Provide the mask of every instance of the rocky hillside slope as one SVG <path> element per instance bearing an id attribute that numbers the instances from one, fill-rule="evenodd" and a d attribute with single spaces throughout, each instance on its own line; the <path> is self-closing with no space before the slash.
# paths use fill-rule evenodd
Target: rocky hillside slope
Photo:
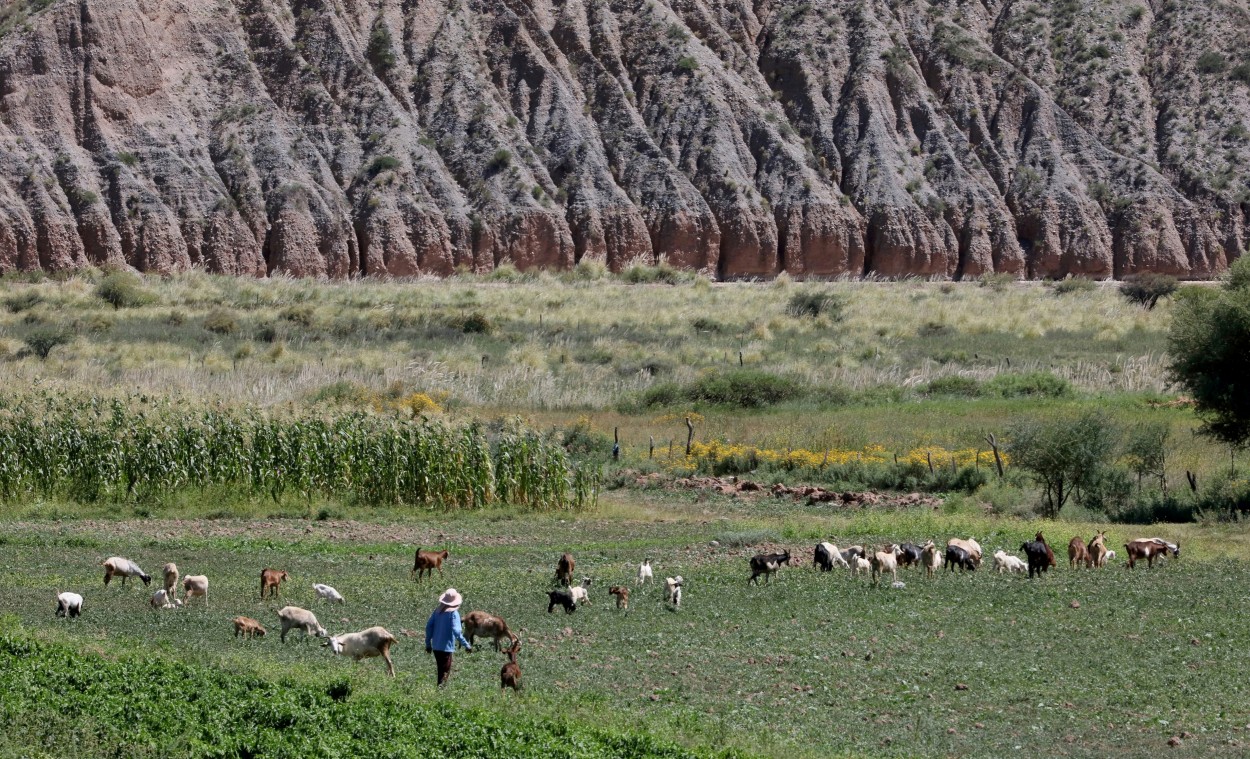
<path id="1" fill-rule="evenodd" d="M 660 258 L 724 277 L 851 274 L 975 276 L 991 270 L 1032 277 L 1123 276 L 1146 270 L 1203 278 L 1221 270 L 1246 247 L 1250 209 L 1250 0 L 609 0 L 0 0 L 0 270 L 125 264 L 157 273 L 197 266 L 224 273 L 322 275 L 449 273 L 460 267 L 483 271 L 501 263 L 562 268 L 587 258 L 613 266 Z"/>

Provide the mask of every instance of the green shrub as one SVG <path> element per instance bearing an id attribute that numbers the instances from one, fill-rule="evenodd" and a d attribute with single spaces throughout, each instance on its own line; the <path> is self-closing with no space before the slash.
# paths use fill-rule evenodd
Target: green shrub
<path id="1" fill-rule="evenodd" d="M 682 271 L 663 261 L 653 266 L 634 264 L 629 267 L 621 274 L 621 279 L 630 284 L 667 284 L 674 285 L 693 280 L 695 276 L 693 272 Z"/>
<path id="2" fill-rule="evenodd" d="M 795 399 L 803 394 L 804 388 L 796 380 L 753 369 L 736 369 L 707 374 L 693 382 L 685 391 L 688 399 L 694 403 L 741 408 L 759 408 Z"/>
<path id="3" fill-rule="evenodd" d="M 689 56 L 682 56 L 677 62 L 677 67 L 680 71 L 687 72 L 693 72 L 697 70 L 699 66 L 697 60 Z"/>
<path id="4" fill-rule="evenodd" d="M 240 328 L 233 312 L 229 310 L 220 308 L 212 311 L 205 318 L 203 324 L 204 328 L 210 332 L 220 335 L 226 336 L 235 334 Z"/>
<path id="5" fill-rule="evenodd" d="M 56 347 L 70 343 L 74 337 L 61 326 L 50 326 L 33 329 L 26 337 L 24 341 L 28 350 L 42 360 L 46 360 Z"/>
<path id="6" fill-rule="evenodd" d="M 1226 68 L 1227 63 L 1225 58 L 1220 52 L 1210 50 L 1203 53 L 1197 60 L 1197 68 L 1200 73 L 1207 74 L 1213 74 L 1221 72 Z"/>
<path id="7" fill-rule="evenodd" d="M 344 380 L 329 384 L 321 388 L 310 395 L 309 400 L 314 404 L 340 405 L 342 406 L 361 407 L 369 405 L 373 398 L 373 394 L 364 386 L 354 382 Z"/>
<path id="8" fill-rule="evenodd" d="M 481 312 L 473 312 L 463 317 L 460 321 L 459 328 L 466 334 L 490 334 L 495 330 L 495 326 L 488 316 Z"/>
<path id="9" fill-rule="evenodd" d="M 369 165 L 368 170 L 369 176 L 376 176 L 382 172 L 391 171 L 395 171 L 401 167 L 402 163 L 399 159 L 389 155 L 376 156 Z"/>
<path id="10" fill-rule="evenodd" d="M 1069 277 L 1054 284 L 1053 290 L 1056 295 L 1062 295 L 1086 293 L 1093 291 L 1097 286 L 1095 282 L 1083 277 Z"/>
<path id="11" fill-rule="evenodd" d="M 939 395 L 963 397 L 976 397 L 980 395 L 982 390 L 980 382 L 974 378 L 955 375 L 951 375 L 937 378 L 929 382 L 926 388 L 926 393 L 930 395 Z"/>
<path id="12" fill-rule="evenodd" d="M 729 331 L 725 325 L 718 321 L 709 317 L 702 316 L 695 319 L 692 323 L 692 328 L 697 332 L 701 332 L 720 333 Z"/>
<path id="13" fill-rule="evenodd" d="M 44 302 L 43 296 L 32 289 L 10 296 L 4 300 L 4 305 L 7 310 L 12 313 L 20 313 L 28 310 Z"/>
<path id="14" fill-rule="evenodd" d="M 1055 518 L 1074 494 L 1083 499 L 1103 488 L 1108 488 L 1109 467 L 1117 445 L 1118 431 L 1113 421 L 1103 413 L 1091 410 L 1076 418 L 1023 419 L 1013 423 L 1008 432 L 1007 452 L 1014 468 L 1024 470 L 1044 491 L 1043 517 Z"/>
<path id="15" fill-rule="evenodd" d="M 984 395 L 1007 398 L 1024 397 L 1041 397 L 1058 398 L 1067 397 L 1072 394 L 1072 388 L 1069 382 L 1048 372 L 1037 371 L 1025 373 L 1006 373 L 997 375 L 983 384 Z"/>
<path id="16" fill-rule="evenodd" d="M 996 291 L 1002 291 L 1009 285 L 1017 281 L 1017 279 L 1014 275 L 1003 272 L 985 273 L 978 280 L 978 286 L 983 287 L 988 287 Z"/>
<path id="17" fill-rule="evenodd" d="M 789 300 L 786 309 L 788 315 L 799 318 L 806 317 L 812 318 L 825 315 L 834 321 L 841 321 L 846 305 L 846 300 L 838 294 L 826 291 L 813 290 L 795 293 Z"/>
<path id="18" fill-rule="evenodd" d="M 1250 84 L 1250 63 L 1241 63 L 1231 69 L 1229 76 L 1234 81 L 1244 84 Z"/>
<path id="19" fill-rule="evenodd" d="M 487 166 L 488 172 L 497 172 L 507 168 L 510 164 L 512 159 L 512 155 L 510 151 L 501 147 L 493 155 Z"/>
<path id="20" fill-rule="evenodd" d="M 622 410 L 627 412 L 638 409 L 673 407 L 684 401 L 685 394 L 679 384 L 672 382 L 662 382 L 655 384 L 641 393 L 637 400 L 637 404 L 631 404 L 627 401 L 622 406 Z"/>
<path id="21" fill-rule="evenodd" d="M 314 308 L 311 305 L 305 304 L 289 306 L 281 311 L 280 317 L 284 320 L 308 329 L 313 326 L 316 320 Z"/>
<path id="22" fill-rule="evenodd" d="M 1120 292 L 1129 300 L 1150 310 L 1154 308 L 1159 300 L 1175 293 L 1179 286 L 1177 280 L 1172 276 L 1150 273 L 1146 273 L 1125 281 L 1120 285 Z"/>
<path id="23" fill-rule="evenodd" d="M 136 308 L 151 304 L 155 301 L 155 297 L 143 288 L 141 280 L 135 275 L 121 271 L 108 274 L 95 288 L 94 294 L 117 309 L 126 308 Z"/>

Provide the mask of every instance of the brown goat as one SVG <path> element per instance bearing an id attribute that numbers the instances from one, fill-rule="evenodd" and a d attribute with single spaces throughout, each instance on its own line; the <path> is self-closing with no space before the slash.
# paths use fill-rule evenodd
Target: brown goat
<path id="1" fill-rule="evenodd" d="M 564 553 L 560 558 L 557 566 L 556 575 L 557 579 L 566 586 L 571 586 L 575 565 L 573 556 L 569 553 Z"/>
<path id="2" fill-rule="evenodd" d="M 170 597 L 176 597 L 176 590 L 179 578 L 179 569 L 175 563 L 171 562 L 163 566 L 163 588 Z"/>
<path id="3" fill-rule="evenodd" d="M 1133 569 L 1138 560 L 1145 559 L 1149 567 L 1153 567 L 1153 561 L 1158 557 L 1166 556 L 1170 549 L 1167 544 L 1153 539 L 1137 539 L 1125 545 L 1128 563 L 1126 567 Z M 1173 554 L 1179 554 L 1179 548 Z"/>
<path id="4" fill-rule="evenodd" d="M 1089 562 L 1092 567 L 1100 568 L 1105 567 L 1107 559 L 1107 549 L 1105 544 L 1106 538 L 1106 531 L 1100 531 L 1091 540 L 1088 544 L 1086 549 L 1089 555 Z"/>
<path id="5" fill-rule="evenodd" d="M 279 587 L 282 582 L 289 579 L 288 572 L 268 568 L 264 568 L 261 573 L 261 599 L 264 600 L 267 591 L 271 598 L 278 593 Z"/>
<path id="6" fill-rule="evenodd" d="M 443 563 L 449 556 L 449 552 L 445 550 L 441 551 L 428 551 L 418 548 L 415 555 L 414 565 L 410 573 L 410 580 L 415 575 L 417 582 L 421 581 L 423 575 L 432 576 L 434 570 L 438 571 L 441 579 L 443 573 L 441 568 Z"/>
<path id="7" fill-rule="evenodd" d="M 246 638 L 250 639 L 254 636 L 264 637 L 266 634 L 266 630 L 257 620 L 244 616 L 239 616 L 232 620 L 234 625 L 236 638 L 242 635 Z"/>
<path id="8" fill-rule="evenodd" d="M 1082 538 L 1078 536 L 1074 536 L 1069 543 L 1068 550 L 1070 568 L 1074 569 L 1084 563 L 1088 569 L 1092 564 L 1088 550 Z"/>
<path id="9" fill-rule="evenodd" d="M 515 692 L 522 689 L 521 671 L 516 661 L 516 656 L 520 646 L 520 639 L 516 638 L 513 643 L 512 647 L 504 652 L 509 658 L 509 662 L 504 665 L 500 672 L 501 692 L 511 686 Z"/>
<path id="10" fill-rule="evenodd" d="M 616 606 L 620 609 L 628 610 L 629 597 L 630 593 L 629 588 L 624 586 L 614 586 L 609 587 L 609 594 L 617 597 Z"/>
<path id="11" fill-rule="evenodd" d="M 517 640 L 517 636 L 510 631 L 504 619 L 482 611 L 471 611 L 462 618 L 463 633 L 468 640 L 471 646 L 476 646 L 475 637 L 479 635 L 493 638 L 496 650 L 500 650 L 500 640 L 506 638 L 514 642 Z"/>

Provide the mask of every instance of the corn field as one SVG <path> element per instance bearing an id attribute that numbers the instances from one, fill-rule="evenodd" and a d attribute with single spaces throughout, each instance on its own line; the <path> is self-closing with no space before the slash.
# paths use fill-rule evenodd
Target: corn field
<path id="1" fill-rule="evenodd" d="M 503 504 L 531 510 L 578 510 L 594 503 L 598 486 L 598 468 L 576 464 L 561 446 L 527 430 L 509 430 L 489 434 L 480 423 L 457 427 L 423 420 L 412 421 L 355 413 L 326 418 L 310 415 L 272 416 L 253 410 L 183 408 L 167 403 L 92 398 L 72 399 L 45 395 L 36 397 L 0 397 L 0 497 L 6 501 L 25 496 L 61 497 L 83 502 L 157 500 L 185 490 L 225 489 L 243 495 L 274 499 L 328 497 L 363 505 L 404 505 L 427 508 L 474 509 Z"/>

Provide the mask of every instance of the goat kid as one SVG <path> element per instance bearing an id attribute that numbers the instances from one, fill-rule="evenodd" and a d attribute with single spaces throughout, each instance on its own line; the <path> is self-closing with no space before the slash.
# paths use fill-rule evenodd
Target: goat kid
<path id="1" fill-rule="evenodd" d="M 254 637 L 264 637 L 266 634 L 266 630 L 257 620 L 244 616 L 239 616 L 232 620 L 235 630 L 235 637 L 237 638 L 241 635 L 247 639 L 251 639 Z"/>
<path id="2" fill-rule="evenodd" d="M 281 623 L 280 641 L 284 643 L 288 631 L 295 629 L 303 631 L 305 637 L 312 636 L 323 638 L 327 636 L 327 631 L 319 623 L 315 615 L 310 611 L 295 606 L 285 606 L 277 612 Z"/>
<path id="3" fill-rule="evenodd" d="M 1021 572 L 1025 572 L 1027 569 L 1025 562 L 1015 556 L 1010 555 L 1002 550 L 998 550 L 993 554 L 995 570 L 1000 574 L 1007 572 L 1012 573 Z"/>
<path id="4" fill-rule="evenodd" d="M 626 586 L 613 586 L 608 589 L 609 594 L 616 597 L 616 605 L 618 609 L 623 609 L 628 611 L 628 607 L 630 591 Z"/>
<path id="5" fill-rule="evenodd" d="M 571 586 L 575 564 L 574 558 L 571 554 L 566 552 L 560 558 L 557 565 L 556 574 L 557 581 L 566 586 Z"/>
<path id="6" fill-rule="evenodd" d="M 666 598 L 667 604 L 680 609 L 682 597 L 682 588 L 684 584 L 683 576 L 666 578 L 665 582 Z"/>
<path id="7" fill-rule="evenodd" d="M 264 568 L 261 573 L 261 599 L 264 600 L 267 590 L 271 598 L 277 594 L 281 583 L 289 579 L 288 572 L 268 568 Z"/>
<path id="8" fill-rule="evenodd" d="M 874 584 L 878 583 L 885 572 L 891 572 L 892 582 L 897 582 L 898 561 L 901 551 L 900 547 L 896 544 L 892 544 L 883 551 L 876 551 L 869 558 L 872 580 Z"/>
<path id="9" fill-rule="evenodd" d="M 649 580 L 654 581 L 652 568 L 649 560 L 645 560 L 639 565 L 638 576 L 638 583 L 640 586 L 645 584 Z"/>
<path id="10" fill-rule="evenodd" d="M 577 605 L 572 596 L 567 590 L 556 590 L 547 592 L 549 599 L 548 613 L 552 613 L 555 607 L 559 605 L 563 607 L 566 613 L 572 614 L 577 610 Z"/>
<path id="11" fill-rule="evenodd" d="M 516 661 L 516 657 L 520 647 L 520 638 L 515 638 L 512 646 L 504 652 L 510 660 L 502 666 L 500 673 L 501 692 L 510 686 L 515 692 L 522 689 L 521 671 Z"/>
<path id="12" fill-rule="evenodd" d="M 205 602 L 206 608 L 209 604 L 208 599 L 208 576 L 200 575 L 198 576 L 186 576 L 183 580 L 184 595 L 186 599 L 188 605 L 193 597 L 203 597 Z"/>
<path id="13" fill-rule="evenodd" d="M 313 584 L 314 590 L 319 597 L 327 602 L 343 604 L 345 601 L 344 597 L 333 587 L 323 584 Z"/>
<path id="14" fill-rule="evenodd" d="M 570 593 L 576 602 L 580 604 L 589 604 L 588 589 L 592 581 L 590 577 L 584 577 L 580 586 L 574 586 L 569 589 Z"/>

